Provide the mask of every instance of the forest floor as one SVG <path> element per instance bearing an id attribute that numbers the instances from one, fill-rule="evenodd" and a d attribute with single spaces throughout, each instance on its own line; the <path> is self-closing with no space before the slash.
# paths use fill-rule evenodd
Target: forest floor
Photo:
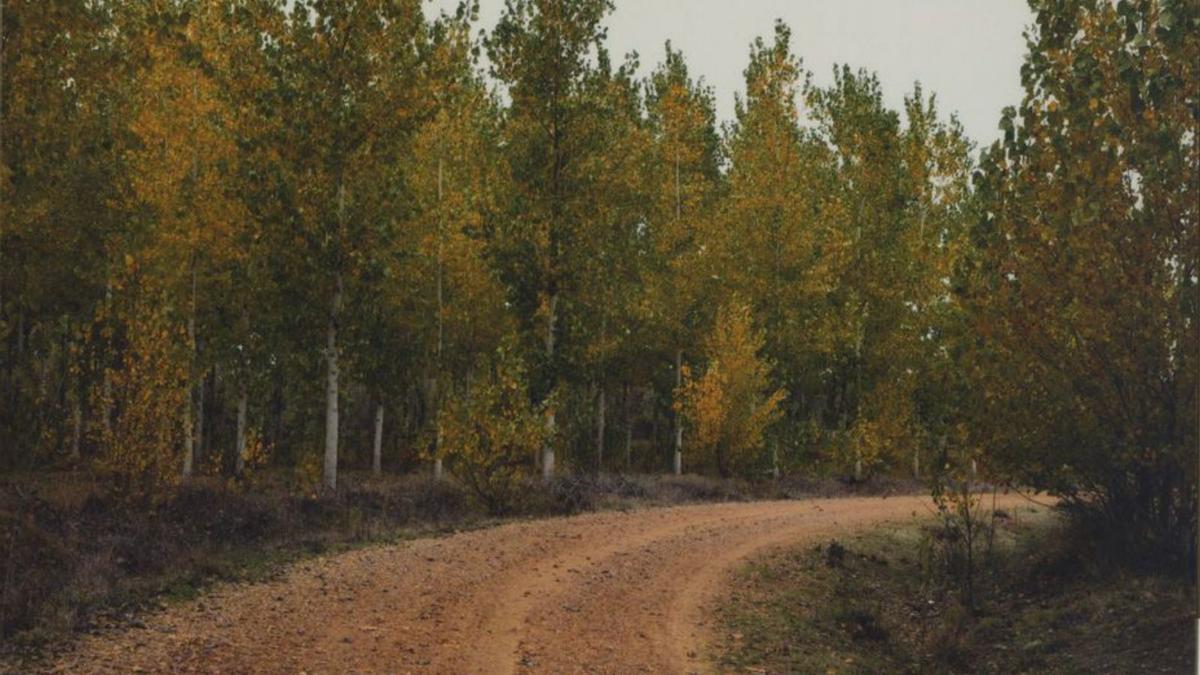
<path id="1" fill-rule="evenodd" d="M 1100 565 L 1093 544 L 1053 510 L 1026 505 L 1002 511 L 989 551 L 977 563 L 971 602 L 964 602 L 962 579 L 945 569 L 945 544 L 935 519 L 895 523 L 767 552 L 743 565 L 717 615 L 718 632 L 711 655 L 723 671 L 746 673 L 1003 673 L 1110 674 L 1157 673 L 1186 674 L 1195 673 L 1195 586 L 1176 574 Z"/>
<path id="2" fill-rule="evenodd" d="M 813 499 L 650 508 L 508 523 L 491 528 L 360 549 L 298 562 L 274 580 L 221 584 L 196 599 L 167 605 L 134 625 L 88 634 L 45 668 L 59 672 L 367 672 L 514 673 L 621 672 L 682 673 L 711 671 L 707 646 L 717 638 L 714 608 L 746 560 L 765 551 L 844 536 L 864 527 L 929 518 L 932 509 L 927 497 L 901 496 Z M 1001 507 L 1016 506 L 1018 496 L 1001 497 Z"/>

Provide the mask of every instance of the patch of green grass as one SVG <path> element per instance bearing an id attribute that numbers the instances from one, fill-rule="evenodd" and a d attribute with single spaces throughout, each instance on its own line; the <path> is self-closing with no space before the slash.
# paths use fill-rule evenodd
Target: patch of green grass
<path id="1" fill-rule="evenodd" d="M 916 522 L 771 554 L 742 568 L 734 592 L 718 613 L 721 638 L 714 650 L 714 660 L 728 672 L 789 673 L 1194 673 L 1193 586 L 1178 578 L 1095 573 L 1080 557 L 1054 515 L 1024 511 L 1014 520 L 999 525 L 992 556 L 979 571 L 976 606 L 970 610 L 961 603 L 953 583 L 931 564 L 931 522 Z"/>

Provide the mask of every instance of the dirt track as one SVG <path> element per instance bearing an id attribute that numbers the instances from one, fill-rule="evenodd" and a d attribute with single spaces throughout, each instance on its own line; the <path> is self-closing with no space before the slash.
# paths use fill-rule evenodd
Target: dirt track
<path id="1" fill-rule="evenodd" d="M 176 606 L 147 618 L 144 628 L 86 639 L 56 666 L 60 672 L 188 672 L 339 673 L 346 672 L 529 673 L 704 673 L 708 608 L 724 588 L 727 575 L 746 557 L 773 546 L 840 535 L 855 527 L 928 515 L 928 499 L 912 497 L 834 499 L 708 505 L 590 514 L 576 517 L 516 523 L 450 536 L 351 552 L 299 564 L 276 582 L 224 586 L 196 601 Z"/>

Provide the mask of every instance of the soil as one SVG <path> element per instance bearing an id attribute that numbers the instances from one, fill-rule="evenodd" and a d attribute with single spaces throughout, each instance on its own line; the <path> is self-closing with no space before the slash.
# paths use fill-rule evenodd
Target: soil
<path id="1" fill-rule="evenodd" d="M 850 529 L 930 515 L 929 499 L 917 497 L 867 497 L 702 505 L 603 513 L 511 523 L 487 529 L 348 552 L 296 564 L 276 580 L 252 584 L 227 584 L 196 600 L 168 607 L 123 630 L 87 635 L 49 666 L 49 672 L 122 673 L 137 672 L 338 673 L 348 672 L 521 673 L 685 673 L 712 671 L 706 652 L 714 630 L 712 611 L 741 561 L 770 549 L 843 534 Z"/>

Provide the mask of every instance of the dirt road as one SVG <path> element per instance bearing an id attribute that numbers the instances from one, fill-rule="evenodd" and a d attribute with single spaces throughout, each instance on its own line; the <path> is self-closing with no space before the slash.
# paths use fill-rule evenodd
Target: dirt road
<path id="1" fill-rule="evenodd" d="M 591 514 L 576 517 L 515 523 L 461 534 L 351 552 L 298 564 L 280 579 L 268 583 L 223 586 L 200 599 L 149 616 L 143 626 L 115 635 L 90 636 L 57 664 L 60 672 L 112 672 L 341 673 L 346 672 L 527 673 L 684 673 L 709 671 L 704 659 L 710 607 L 726 586 L 727 577 L 743 559 L 772 546 L 844 535 L 850 528 L 929 515 L 927 499 L 911 497 L 833 499 L 706 505 Z"/>

